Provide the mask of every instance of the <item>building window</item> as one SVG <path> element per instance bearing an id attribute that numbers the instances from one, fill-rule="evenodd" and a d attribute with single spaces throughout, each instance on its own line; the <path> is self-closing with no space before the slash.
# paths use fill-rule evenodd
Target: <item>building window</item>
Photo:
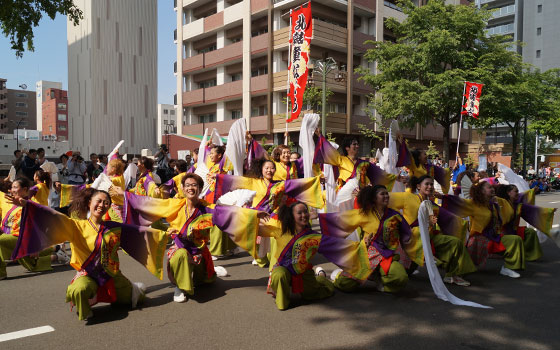
<path id="1" fill-rule="evenodd" d="M 230 40 L 232 41 L 230 42 L 235 43 L 240 42 L 242 39 L 242 37 L 237 37 Z"/>
<path id="2" fill-rule="evenodd" d="M 168 109 L 163 109 L 163 114 L 168 114 Z"/>
<path id="3" fill-rule="evenodd" d="M 58 141 L 66 141 L 66 136 L 58 136 L 57 139 L 58 137 Z"/>
<path id="4" fill-rule="evenodd" d="M 107 80 L 104 80 L 103 83 L 103 110 L 105 115 L 107 114 L 108 108 L 108 100 L 107 102 L 108 95 Z"/>
<path id="5" fill-rule="evenodd" d="M 142 56 L 142 27 L 139 27 L 139 56 Z"/>
<path id="6" fill-rule="evenodd" d="M 217 85 L 217 83 L 216 79 L 214 79 L 210 80 L 201 82 L 198 83 L 199 87 L 199 89 L 212 87 Z"/>
<path id="7" fill-rule="evenodd" d="M 52 131 L 52 125 L 49 125 L 49 131 Z"/>
<path id="8" fill-rule="evenodd" d="M 118 52 L 119 48 L 119 24 L 117 21 L 115 24 L 115 41 L 116 49 Z"/>
<path id="9" fill-rule="evenodd" d="M 540 36 L 542 32 L 542 28 L 540 27 L 538 27 L 537 30 L 537 36 Z"/>
<path id="10" fill-rule="evenodd" d="M 206 114 L 200 115 L 198 116 L 199 122 L 200 123 L 207 123 L 214 122 L 216 121 L 216 117 L 215 113 L 208 113 L 210 114 Z"/>
<path id="11" fill-rule="evenodd" d="M 26 108 L 28 107 L 27 103 L 23 102 L 16 102 L 15 105 L 15 107 L 19 107 Z"/>
<path id="12" fill-rule="evenodd" d="M 55 98 L 55 92 L 51 90 L 50 93 L 50 98 L 53 99 Z"/>
<path id="13" fill-rule="evenodd" d="M 542 13 L 542 4 L 539 4 L 537 7 L 537 11 L 538 13 Z"/>
<path id="14" fill-rule="evenodd" d="M 233 110 L 231 113 L 231 119 L 240 119 L 241 117 L 241 110 Z"/>
<path id="15" fill-rule="evenodd" d="M 216 50 L 217 48 L 216 44 L 212 44 L 211 46 L 204 48 L 200 50 L 198 50 L 199 54 L 202 53 L 206 53 Z"/>
<path id="16" fill-rule="evenodd" d="M 65 114 L 58 114 L 58 118 L 57 116 L 58 121 L 67 121 L 67 115 Z"/>
<path id="17" fill-rule="evenodd" d="M 240 73 L 236 73 L 231 76 L 231 80 L 232 82 L 237 81 L 242 79 L 242 74 Z"/>
<path id="18" fill-rule="evenodd" d="M 170 110 L 170 115 L 175 115 L 175 110 Z"/>
<path id="19" fill-rule="evenodd" d="M 67 108 L 67 107 L 66 103 L 58 103 L 57 108 L 60 110 L 66 110 Z"/>
<path id="20" fill-rule="evenodd" d="M 67 129 L 65 125 L 58 125 L 58 130 L 61 131 L 66 131 L 66 129 Z"/>
<path id="21" fill-rule="evenodd" d="M 119 82 L 122 82 L 122 53 L 119 52 L 118 59 L 118 76 Z"/>
<path id="22" fill-rule="evenodd" d="M 541 50 L 536 50 L 536 58 L 540 58 L 541 56 Z"/>
<path id="23" fill-rule="evenodd" d="M 16 93 L 15 96 L 19 98 L 28 98 L 28 94 L 26 93 Z"/>
<path id="24" fill-rule="evenodd" d="M 17 111 L 15 113 L 16 116 L 21 117 L 27 117 L 28 115 L 28 113 L 27 112 Z"/>

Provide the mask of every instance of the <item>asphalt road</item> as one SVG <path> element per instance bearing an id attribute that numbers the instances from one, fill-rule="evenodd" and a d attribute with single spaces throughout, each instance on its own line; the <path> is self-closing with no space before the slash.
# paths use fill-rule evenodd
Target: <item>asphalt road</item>
<path id="1" fill-rule="evenodd" d="M 183 304 L 172 303 L 173 289 L 165 275 L 163 281 L 158 280 L 125 254 L 120 254 L 122 271 L 131 281 L 143 281 L 148 287 L 148 298 L 140 308 L 133 310 L 102 304 L 94 305 L 94 318 L 87 322 L 79 321 L 64 300 L 66 287 L 75 273 L 70 267 L 56 266 L 52 273 L 36 274 L 28 273 L 19 265 L 8 265 L 8 279 L 0 282 L 0 334 L 49 325 L 54 328 L 52 332 L 1 342 L 0 349 L 66 349 L 72 347 L 83 349 L 151 349 L 155 348 L 210 349 L 468 349 L 476 350 L 491 349 L 560 349 L 560 328 L 557 322 L 560 311 L 560 249 L 548 240 L 543 244 L 544 254 L 542 261 L 528 264 L 520 279 L 514 280 L 497 274 L 503 261 L 491 259 L 485 269 L 467 277 L 473 285 L 468 287 L 451 286 L 450 291 L 458 297 L 495 307 L 491 309 L 459 307 L 437 299 L 432 291 L 425 268 L 413 277 L 404 292 L 394 295 L 377 292 L 373 286 L 366 285 L 358 293 L 348 294 L 338 291 L 332 298 L 308 304 L 294 297 L 290 310 L 278 312 L 272 297 L 266 294 L 267 271 L 250 265 L 251 258 L 246 254 L 217 263 L 228 269 L 229 276 L 217 280 L 215 284 L 198 288 L 194 297 Z M 560 207 L 560 193 L 537 195 L 537 205 Z M 321 264 L 330 272 L 334 267 L 329 264 Z M 557 214 L 555 224 L 560 221 Z"/>

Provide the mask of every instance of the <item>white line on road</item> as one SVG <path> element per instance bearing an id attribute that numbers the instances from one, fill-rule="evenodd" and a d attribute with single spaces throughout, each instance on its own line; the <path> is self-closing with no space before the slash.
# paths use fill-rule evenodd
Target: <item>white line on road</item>
<path id="1" fill-rule="evenodd" d="M 556 224 L 552 225 L 552 228 L 558 228 L 560 225 L 560 224 Z"/>
<path id="2" fill-rule="evenodd" d="M 2 342 L 16 339 L 31 336 L 37 335 L 54 331 L 55 330 L 53 327 L 49 326 L 43 326 L 41 327 L 31 328 L 29 329 L 18 331 L 2 334 L 0 334 L 0 342 Z"/>
<path id="3" fill-rule="evenodd" d="M 560 203 L 560 201 L 553 201 L 548 203 L 553 204 Z"/>

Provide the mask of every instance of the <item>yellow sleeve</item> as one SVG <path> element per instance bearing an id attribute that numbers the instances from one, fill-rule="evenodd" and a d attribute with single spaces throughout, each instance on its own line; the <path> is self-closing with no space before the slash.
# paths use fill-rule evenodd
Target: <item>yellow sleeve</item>
<path id="1" fill-rule="evenodd" d="M 502 220 L 502 223 L 506 223 L 510 221 L 514 218 L 515 213 L 513 208 L 508 201 L 502 198 L 498 197 L 496 197 L 496 199 L 500 208 L 500 213 L 499 213 Z"/>
<path id="2" fill-rule="evenodd" d="M 405 208 L 407 200 L 411 200 L 410 193 L 404 192 L 391 192 L 389 196 L 389 200 L 388 207 L 398 210 L 401 210 Z"/>
<path id="3" fill-rule="evenodd" d="M 48 206 L 48 199 L 50 191 L 50 190 L 46 184 L 42 183 L 39 183 L 36 185 L 37 189 L 37 193 L 30 199 L 33 201 L 39 204 L 46 206 Z"/>

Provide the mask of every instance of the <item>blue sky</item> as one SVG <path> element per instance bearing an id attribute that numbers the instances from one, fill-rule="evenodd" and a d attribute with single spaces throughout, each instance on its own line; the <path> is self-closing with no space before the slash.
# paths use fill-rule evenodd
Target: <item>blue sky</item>
<path id="1" fill-rule="evenodd" d="M 35 52 L 26 51 L 22 58 L 17 58 L 11 47 L 9 39 L 0 34 L 0 77 L 8 79 L 7 87 L 11 89 L 19 89 L 19 85 L 26 84 L 29 90 L 34 90 L 35 82 L 41 80 L 63 82 L 63 88 L 67 89 L 68 74 L 67 67 L 66 22 L 66 17 L 58 15 L 54 20 L 44 16 L 38 27 L 34 28 L 34 40 Z M 158 0 L 158 103 L 165 103 L 172 104 L 176 86 L 176 82 L 172 67 L 176 57 L 176 47 L 173 41 L 173 33 L 176 23 L 176 13 L 174 12 L 172 0 Z"/>

